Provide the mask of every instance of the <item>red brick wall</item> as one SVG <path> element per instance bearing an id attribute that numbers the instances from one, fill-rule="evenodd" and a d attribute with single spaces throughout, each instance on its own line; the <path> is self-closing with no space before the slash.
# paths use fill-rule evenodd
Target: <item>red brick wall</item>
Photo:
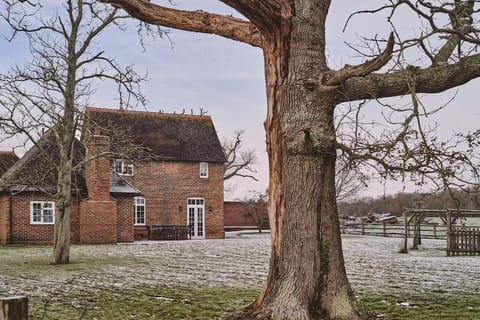
<path id="1" fill-rule="evenodd" d="M 89 198 L 95 200 L 110 200 L 110 166 L 109 159 L 105 156 L 98 156 L 102 153 L 110 150 L 109 138 L 105 136 L 95 135 L 90 137 L 90 139 L 87 143 L 86 156 L 87 161 L 85 171 L 85 176 Z"/>
<path id="2" fill-rule="evenodd" d="M 104 156 L 98 156 L 103 152 L 108 152 L 110 147 L 109 142 L 109 138 L 105 136 L 93 135 L 87 142 L 86 154 L 87 162 L 85 172 L 85 176 L 89 198 L 82 201 L 80 205 L 79 230 L 79 241 L 82 243 L 116 243 L 118 239 L 117 208 L 117 200 L 110 198 L 110 164 L 108 158 Z"/>
<path id="3" fill-rule="evenodd" d="M 156 162 L 144 162 L 135 164 L 134 176 L 129 178 L 142 192 L 146 200 L 146 215 L 147 225 L 187 225 L 187 198 L 197 197 L 205 199 L 206 238 L 224 238 L 223 209 L 223 180 L 224 164 L 209 163 L 209 178 L 199 178 L 199 162 Z"/>
<path id="4" fill-rule="evenodd" d="M 0 245 L 3 244 L 7 244 L 9 240 L 9 198 L 8 194 L 4 193 L 0 193 Z"/>
<path id="5" fill-rule="evenodd" d="M 134 242 L 134 231 L 133 220 L 134 216 L 133 209 L 134 202 L 133 197 L 129 196 L 120 196 L 116 198 L 117 202 L 117 211 L 118 215 L 117 226 L 117 242 Z"/>
<path id="6" fill-rule="evenodd" d="M 225 227 L 251 227 L 256 228 L 256 223 L 254 217 L 251 215 L 245 215 L 245 203 L 241 202 L 231 201 L 226 201 L 224 204 L 224 223 Z"/>
<path id="7" fill-rule="evenodd" d="M 146 226 L 134 226 L 134 240 L 137 241 L 144 240 L 148 240 L 148 227 Z"/>
<path id="8" fill-rule="evenodd" d="M 80 207 L 80 220 L 79 218 L 80 230 L 79 241 L 82 243 L 117 243 L 117 214 L 116 209 L 117 205 L 116 201 L 112 199 L 108 200 L 100 200 L 98 201 L 90 199 L 86 199 L 81 202 Z"/>
<path id="9" fill-rule="evenodd" d="M 20 194 L 15 195 L 13 199 L 13 217 L 12 221 L 13 227 L 12 237 L 13 243 L 23 243 L 42 244 L 52 243 L 54 230 L 54 225 L 40 225 L 30 224 L 30 201 L 55 201 L 50 197 L 41 193 L 29 192 L 25 192 Z M 78 218 L 79 210 L 78 199 L 74 198 L 72 202 L 71 213 L 71 225 L 72 241 L 76 241 L 78 234 Z"/>

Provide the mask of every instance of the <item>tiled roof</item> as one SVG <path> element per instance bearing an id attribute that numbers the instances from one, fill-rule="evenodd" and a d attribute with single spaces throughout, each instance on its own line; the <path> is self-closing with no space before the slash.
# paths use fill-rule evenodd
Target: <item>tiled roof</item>
<path id="1" fill-rule="evenodd" d="M 0 177 L 11 167 L 19 160 L 18 156 L 12 151 L 0 151 Z"/>
<path id="2" fill-rule="evenodd" d="M 135 144 L 140 146 L 148 152 L 148 157 L 156 160 L 173 161 L 187 161 L 224 163 L 225 159 L 220 142 L 216 133 L 212 120 L 209 116 L 187 115 L 137 111 L 94 108 L 88 107 L 86 111 L 86 120 L 90 130 L 100 129 L 101 133 L 114 139 L 115 135 L 110 133 L 122 131 L 131 136 Z M 116 145 L 115 141 L 111 141 L 113 150 Z"/>
<path id="3" fill-rule="evenodd" d="M 110 179 L 110 193 L 115 194 L 141 195 L 141 193 L 139 189 L 138 189 L 125 179 L 115 173 L 112 173 Z"/>
<path id="4" fill-rule="evenodd" d="M 0 190 L 9 190 L 18 191 L 25 190 L 54 192 L 56 186 L 57 176 L 57 167 L 59 156 L 58 150 L 55 146 L 53 139 L 53 134 L 49 131 L 41 137 L 37 143 L 25 153 L 23 157 L 16 162 L 13 166 L 8 169 L 0 179 Z M 86 186 L 82 168 L 77 168 L 72 175 L 72 191 L 86 196 Z M 85 157 L 85 151 L 84 147 L 80 141 L 75 138 L 74 145 L 73 167 L 77 166 Z"/>

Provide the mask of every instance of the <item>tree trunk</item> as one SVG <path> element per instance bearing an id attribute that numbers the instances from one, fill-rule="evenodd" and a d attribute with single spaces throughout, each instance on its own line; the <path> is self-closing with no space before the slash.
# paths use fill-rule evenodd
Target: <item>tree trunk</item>
<path id="1" fill-rule="evenodd" d="M 70 156 L 64 155 L 65 159 L 60 161 L 57 186 L 55 221 L 54 239 L 53 248 L 53 263 L 57 265 L 60 264 L 69 264 L 70 243 L 71 195 L 71 168 L 72 166 L 71 151 Z M 63 150 L 63 152 L 67 152 L 71 150 Z"/>
<path id="2" fill-rule="evenodd" d="M 69 264 L 70 242 L 71 212 L 72 164 L 75 127 L 74 122 L 74 111 L 72 107 L 66 103 L 64 111 L 62 124 L 57 127 L 59 127 L 57 140 L 57 145 L 60 159 L 58 168 L 56 201 L 55 224 L 53 250 L 53 264 Z"/>
<path id="3" fill-rule="evenodd" d="M 333 89 L 318 90 L 318 80 L 327 69 L 324 53 L 324 25 L 329 1 L 317 1 L 309 7 L 298 7 L 292 19 L 283 23 L 281 33 L 264 40 L 268 43 L 264 48 L 267 88 L 268 112 L 265 124 L 270 167 L 269 202 L 269 213 L 272 242 L 270 266 L 267 282 L 257 301 L 251 307 L 249 313 L 270 319 L 350 319 L 360 319 L 353 294 L 348 282 L 344 265 L 335 193 L 335 162 L 336 158 L 334 116 L 335 102 Z M 311 22 L 306 26 L 305 21 Z"/>
<path id="4" fill-rule="evenodd" d="M 73 150 L 76 127 L 75 115 L 76 109 L 76 75 L 78 67 L 78 55 L 76 50 L 79 26 L 81 22 L 81 10 L 79 15 L 71 27 L 70 34 L 66 38 L 67 42 L 67 68 L 66 81 L 64 93 L 64 105 L 63 114 L 61 118 L 61 123 L 57 125 L 57 144 L 59 152 L 59 159 L 56 204 L 56 210 L 53 252 L 53 264 L 69 264 L 71 215 L 72 168 Z M 83 2 L 79 2 L 78 7 L 80 10 L 83 6 Z"/>

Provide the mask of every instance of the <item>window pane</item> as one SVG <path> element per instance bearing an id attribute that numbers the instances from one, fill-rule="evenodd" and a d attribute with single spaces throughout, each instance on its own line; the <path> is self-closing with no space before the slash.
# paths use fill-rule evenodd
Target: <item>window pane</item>
<path id="1" fill-rule="evenodd" d="M 208 177 L 208 163 L 202 162 L 200 164 L 200 177 Z"/>
<path id="2" fill-rule="evenodd" d="M 145 224 L 145 198 L 141 197 L 135 197 L 134 199 L 135 203 L 134 210 L 134 224 Z"/>
<path id="3" fill-rule="evenodd" d="M 35 222 L 41 222 L 41 213 L 38 211 L 34 211 L 32 214 L 32 221 Z"/>
<path id="4" fill-rule="evenodd" d="M 197 221 L 197 228 L 198 236 L 203 236 L 203 210 L 202 208 L 198 208 Z"/>
<path id="5" fill-rule="evenodd" d="M 116 160 L 114 164 L 114 169 L 116 173 L 122 173 L 122 162 L 118 160 Z"/>
<path id="6" fill-rule="evenodd" d="M 43 223 L 53 223 L 53 212 L 50 210 L 44 210 L 43 213 L 44 213 L 43 216 Z"/>
<path id="7" fill-rule="evenodd" d="M 189 214 L 189 219 L 188 223 L 189 225 L 193 225 L 194 221 L 194 208 L 188 208 Z"/>
<path id="8" fill-rule="evenodd" d="M 32 203 L 32 221 L 35 222 L 41 222 L 41 203 L 37 203 L 39 202 L 35 203 Z"/>

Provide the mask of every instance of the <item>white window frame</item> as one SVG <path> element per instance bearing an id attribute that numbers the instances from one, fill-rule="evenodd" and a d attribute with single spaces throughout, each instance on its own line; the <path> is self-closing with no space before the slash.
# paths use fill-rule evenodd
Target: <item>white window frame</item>
<path id="1" fill-rule="evenodd" d="M 146 199 L 143 197 L 134 197 L 134 225 L 137 226 L 141 226 L 146 225 Z M 143 207 L 143 224 L 142 222 L 138 222 L 139 214 L 139 208 L 140 208 Z"/>
<path id="2" fill-rule="evenodd" d="M 134 174 L 134 168 L 133 164 L 127 162 L 127 160 L 123 159 L 115 159 L 114 162 L 113 167 L 114 165 L 114 171 L 118 174 L 124 176 L 133 176 Z"/>
<path id="3" fill-rule="evenodd" d="M 207 177 L 208 179 L 208 173 L 209 169 L 208 162 L 200 162 L 199 169 L 200 174 L 200 178 L 206 179 Z"/>
<path id="4" fill-rule="evenodd" d="M 49 201 L 31 201 L 30 204 L 30 224 L 33 225 L 53 225 L 55 222 L 55 202 Z M 34 221 L 34 207 L 36 204 L 40 204 L 40 221 Z M 52 220 L 53 221 L 49 221 L 45 222 L 45 217 L 47 217 L 46 213 L 47 211 L 51 212 Z"/>

